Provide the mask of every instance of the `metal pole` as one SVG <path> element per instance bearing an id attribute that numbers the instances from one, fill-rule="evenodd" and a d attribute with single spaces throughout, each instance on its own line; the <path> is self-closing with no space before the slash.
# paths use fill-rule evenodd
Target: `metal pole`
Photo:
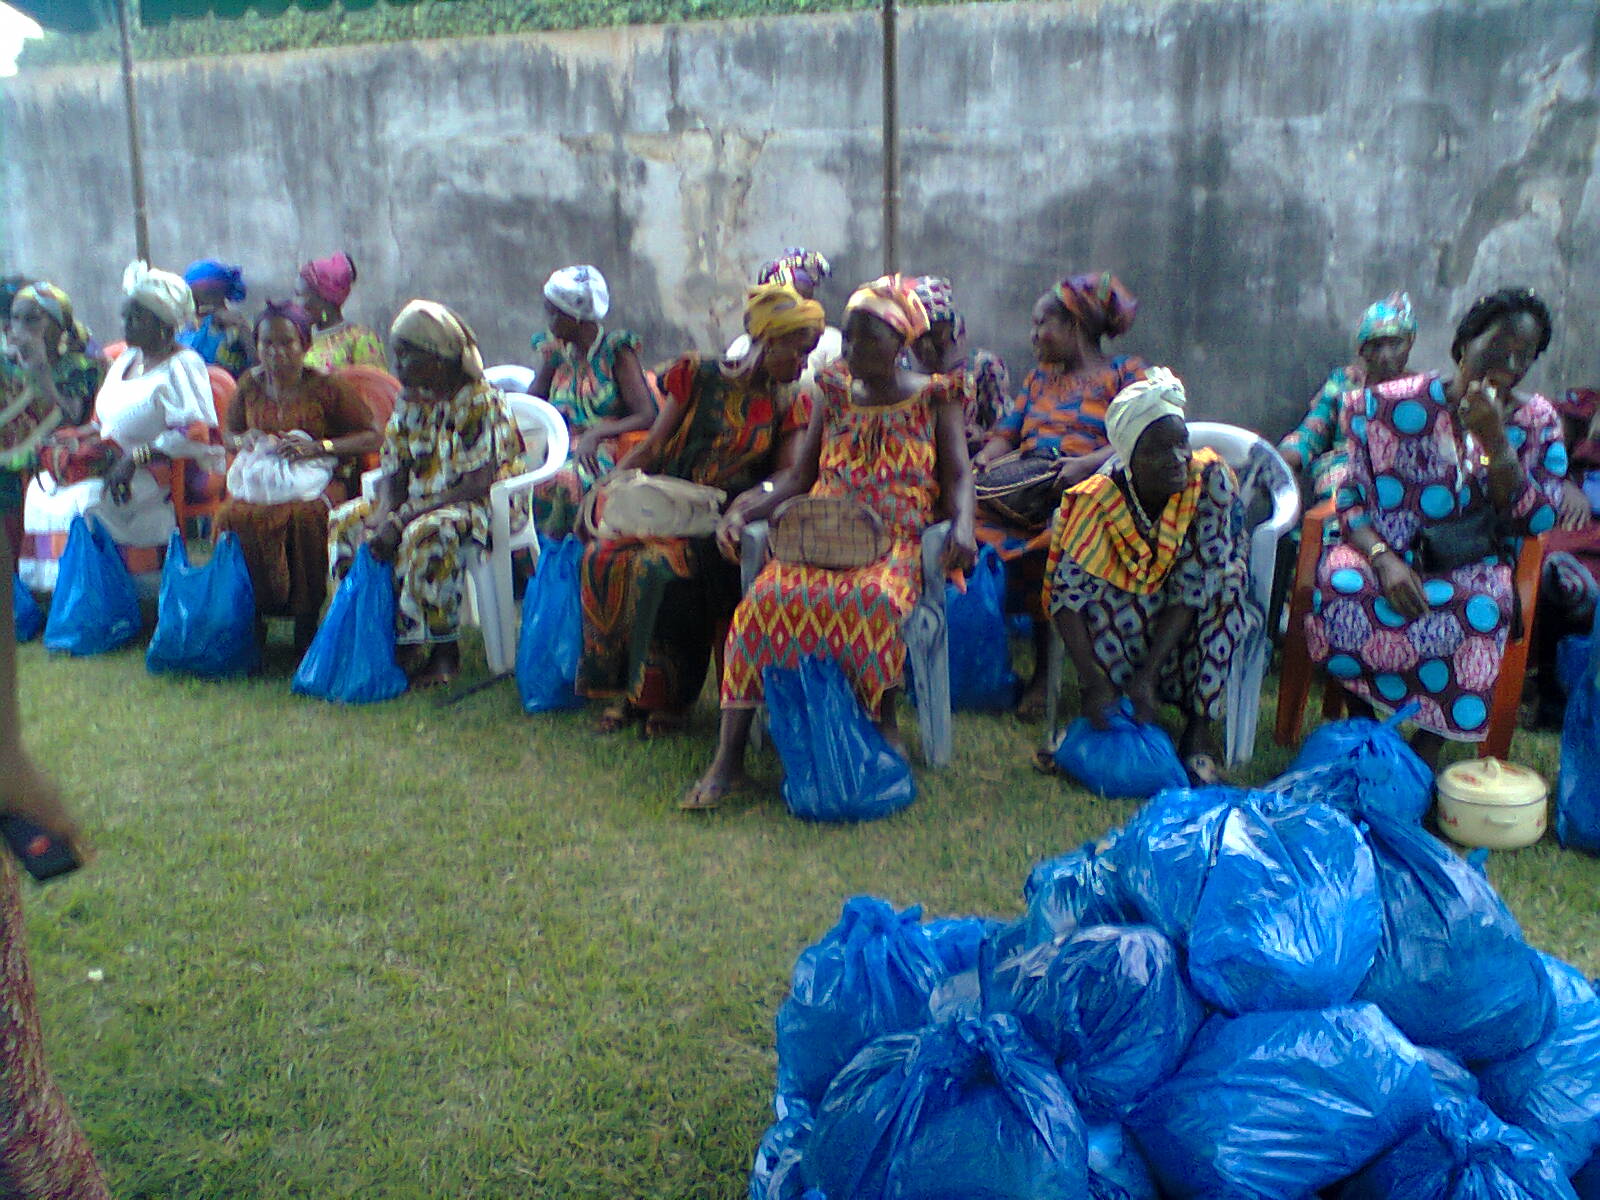
<path id="1" fill-rule="evenodd" d="M 144 174 L 137 102 L 134 82 L 131 31 L 130 0 L 116 0 L 121 42 L 121 68 L 127 121 L 137 257 L 145 261 L 151 261 Z"/>
<path id="2" fill-rule="evenodd" d="M 899 269 L 898 237 L 899 179 L 899 138 L 897 105 L 897 0 L 882 0 L 883 50 L 882 78 L 883 82 L 883 190 L 882 231 L 884 274 L 892 273 Z"/>

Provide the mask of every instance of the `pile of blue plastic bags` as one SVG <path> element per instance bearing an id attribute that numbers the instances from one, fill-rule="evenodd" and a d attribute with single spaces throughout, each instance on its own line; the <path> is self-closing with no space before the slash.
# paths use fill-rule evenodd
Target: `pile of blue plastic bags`
<path id="1" fill-rule="evenodd" d="M 1106 838 L 1035 867 L 1025 885 L 1026 914 L 1008 923 L 971 917 L 929 921 L 872 896 L 849 899 L 836 926 L 800 955 L 777 1020 L 776 1120 L 759 1145 L 750 1182 L 751 1200 L 1160 1200 L 1569 1200 L 1600 1197 L 1600 995 L 1580 971 L 1532 948 L 1481 870 L 1422 829 L 1433 778 L 1389 726 L 1350 720 L 1317 731 L 1287 775 L 1260 789 L 1167 789 Z"/>

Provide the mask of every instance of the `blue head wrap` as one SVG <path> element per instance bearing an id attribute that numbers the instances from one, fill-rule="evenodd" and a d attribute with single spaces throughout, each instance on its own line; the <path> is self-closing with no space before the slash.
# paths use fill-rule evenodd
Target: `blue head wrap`
<path id="1" fill-rule="evenodd" d="M 231 303 L 238 303 L 246 300 L 247 290 L 241 267 L 229 265 L 215 259 L 202 259 L 191 264 L 184 272 L 184 280 L 192 288 L 203 285 L 219 283 L 224 286 L 226 299 Z"/>

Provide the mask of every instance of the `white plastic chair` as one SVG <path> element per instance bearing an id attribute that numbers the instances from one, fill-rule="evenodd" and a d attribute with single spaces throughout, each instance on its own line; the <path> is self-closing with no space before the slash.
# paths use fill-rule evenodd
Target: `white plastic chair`
<path id="1" fill-rule="evenodd" d="M 1225 696 L 1225 756 L 1229 767 L 1249 761 L 1253 754 L 1259 717 L 1260 693 L 1270 650 L 1264 616 L 1269 610 L 1280 539 L 1296 526 L 1300 513 L 1300 493 L 1294 474 L 1271 444 L 1252 431 L 1221 422 L 1192 422 L 1187 425 L 1192 447 L 1213 449 L 1239 477 L 1241 497 L 1248 512 L 1257 497 L 1269 497 L 1271 509 L 1250 532 L 1248 599 L 1254 611 L 1253 627 L 1231 661 Z M 1045 746 L 1052 749 L 1059 735 L 1057 713 L 1065 647 L 1051 622 L 1047 664 Z"/>

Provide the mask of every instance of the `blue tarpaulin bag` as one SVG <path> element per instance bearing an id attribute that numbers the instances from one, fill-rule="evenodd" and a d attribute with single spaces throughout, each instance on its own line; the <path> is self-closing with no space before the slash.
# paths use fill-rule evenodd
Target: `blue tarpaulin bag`
<path id="1" fill-rule="evenodd" d="M 784 767 L 782 795 L 791 814 L 807 820 L 841 822 L 869 820 L 887 816 L 912 803 L 917 791 L 908 761 L 887 742 L 862 709 L 837 661 L 812 655 L 801 659 L 796 669 L 770 666 L 762 671 L 770 733 Z"/>
<path id="2" fill-rule="evenodd" d="M 319 629 L 293 677 L 291 687 L 295 693 L 334 702 L 355 704 L 377 702 L 395 698 L 407 690 L 407 678 L 395 661 L 396 599 L 392 568 L 373 559 L 366 545 L 358 547 L 352 566 L 338 588 Z"/>
<path id="3" fill-rule="evenodd" d="M 152 673 L 181 672 L 216 679 L 248 674 L 260 665 L 260 648 L 255 635 L 256 609 L 252 583 L 236 534 L 223 532 L 208 563 L 192 568 L 182 536 L 175 530 L 169 542 L 159 595 L 157 625 L 146 656 L 147 669 Z"/>
<path id="4" fill-rule="evenodd" d="M 531 714 L 580 707 L 586 702 L 573 690 L 583 647 L 580 570 L 584 547 L 577 535 L 569 535 L 557 543 L 540 542 L 543 548 L 534 575 L 524 593 L 515 676 L 524 711 Z"/>
<path id="5" fill-rule="evenodd" d="M 39 636 L 44 627 L 45 615 L 30 591 L 18 575 L 13 574 L 13 604 L 15 640 L 20 643 L 31 641 Z"/>
<path id="6" fill-rule="evenodd" d="M 1224 1197 L 1234 1200 L 1298 1200 L 1342 1180 L 1419 1127 L 1432 1111 L 1436 1094 L 1425 1059 L 1373 1005 L 1361 1004 L 1324 1011 L 1254 1013 L 1235 1018 L 1213 1015 L 1201 1029 L 1182 1067 L 1137 1108 L 1128 1123 L 1165 1194 L 1178 1200 Z"/>
<path id="7" fill-rule="evenodd" d="M 1003 610 L 1006 589 L 1004 567 L 994 546 L 982 547 L 964 593 L 955 584 L 947 584 L 945 602 L 948 637 L 950 696 L 952 709 L 966 711 L 1006 711 L 1015 704 L 1019 681 L 1012 667 L 1008 632 Z"/>
<path id="8" fill-rule="evenodd" d="M 1032 1042 L 1011 1017 L 1001 1014 L 981 1020 L 963 1019 L 877 1039 L 863 1048 L 838 1075 L 818 1108 L 815 1125 L 800 1169 L 805 1182 L 827 1197 L 843 1200 L 930 1200 L 937 1198 L 982 1197 L 986 1200 L 1082 1200 L 1088 1185 L 1084 1125 L 1047 1054 Z"/>
<path id="9" fill-rule="evenodd" d="M 1576 686 L 1569 691 L 1561 741 L 1561 759 L 1557 793 L 1555 829 L 1559 842 L 1567 847 L 1600 854 L 1600 632 L 1594 632 L 1589 636 L 1590 652 L 1586 668 Z M 1597 613 L 1596 630 L 1600 631 L 1600 614 Z"/>
<path id="10" fill-rule="evenodd" d="M 1373 852 L 1384 911 L 1383 936 L 1372 967 L 1357 996 L 1376 1004 L 1408 1037 L 1449 1052 L 1470 1066 L 1519 1053 L 1540 1040 L 1551 1027 L 1556 1012 L 1552 986 L 1537 951 L 1527 945 L 1515 919 L 1481 871 L 1460 858 L 1430 834 L 1409 824 L 1373 814 L 1367 818 L 1367 841 Z"/>
<path id="11" fill-rule="evenodd" d="M 1415 703 L 1404 707 L 1383 723 L 1369 718 L 1354 718 L 1330 723 L 1311 732 L 1285 775 L 1269 786 L 1302 800 L 1326 803 L 1358 817 L 1374 810 L 1411 823 L 1420 823 L 1433 801 L 1434 775 L 1400 735 L 1397 725 L 1416 711 Z"/>
<path id="12" fill-rule="evenodd" d="M 76 655 L 90 655 L 115 650 L 137 638 L 142 622 L 135 584 L 110 533 L 96 520 L 79 515 L 72 519 L 44 631 L 44 648 Z"/>
<path id="13" fill-rule="evenodd" d="M 1105 798 L 1146 799 L 1167 788 L 1185 788 L 1189 779 L 1168 733 L 1158 725 L 1136 722 L 1131 704 L 1124 700 L 1119 711 L 1110 715 L 1108 730 L 1096 730 L 1086 716 L 1070 722 L 1052 756 L 1057 767 L 1093 792 Z"/>

